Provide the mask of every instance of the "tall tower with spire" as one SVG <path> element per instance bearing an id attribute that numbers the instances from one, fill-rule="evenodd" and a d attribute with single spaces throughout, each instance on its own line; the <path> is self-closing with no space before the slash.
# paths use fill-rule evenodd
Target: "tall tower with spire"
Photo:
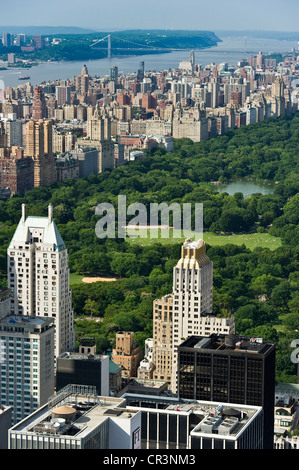
<path id="1" fill-rule="evenodd" d="M 22 204 L 22 216 L 8 248 L 7 254 L 8 258 L 8 285 L 12 293 L 12 314 L 39 317 L 53 317 L 55 325 L 55 353 L 56 357 L 64 352 L 73 350 L 75 337 L 74 332 L 72 301 L 72 295 L 70 287 L 67 249 L 53 218 L 53 207 L 49 204 L 48 211 L 48 217 L 39 217 L 27 216 L 26 205 Z"/>

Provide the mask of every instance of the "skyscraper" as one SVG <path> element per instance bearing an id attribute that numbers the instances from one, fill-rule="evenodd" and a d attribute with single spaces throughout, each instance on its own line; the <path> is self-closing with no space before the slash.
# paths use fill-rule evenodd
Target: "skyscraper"
<path id="1" fill-rule="evenodd" d="M 4 47 L 11 47 L 13 44 L 13 35 L 9 33 L 4 33 L 3 35 L 2 42 Z"/>
<path id="2" fill-rule="evenodd" d="M 32 38 L 33 44 L 36 50 L 37 49 L 43 49 L 45 46 L 45 40 L 44 36 L 33 36 Z"/>
<path id="3" fill-rule="evenodd" d="M 44 93 L 41 87 L 37 86 L 36 86 L 34 90 L 33 104 L 32 111 L 32 116 L 34 120 L 40 120 L 46 118 L 46 102 L 45 98 Z"/>
<path id="4" fill-rule="evenodd" d="M 234 318 L 219 318 L 212 314 L 213 300 L 213 265 L 206 253 L 206 246 L 203 240 L 192 241 L 187 238 L 181 249 L 181 257 L 173 271 L 173 294 L 154 301 L 154 329 L 153 334 L 154 344 L 153 361 L 156 367 L 154 378 L 167 381 L 172 391 L 176 394 L 177 386 L 177 350 L 179 345 L 190 336 L 195 335 L 209 336 L 213 332 L 227 334 L 234 332 Z"/>
<path id="5" fill-rule="evenodd" d="M 55 183 L 57 179 L 56 165 L 52 147 L 52 131 L 53 127 L 51 121 L 45 121 L 41 120 L 37 121 L 32 120 L 28 122 L 26 130 L 26 146 L 25 155 L 33 158 L 34 162 L 34 186 L 49 186 Z"/>
<path id="6" fill-rule="evenodd" d="M 262 406 L 264 411 L 264 448 L 273 449 L 274 419 L 275 375 L 275 344 L 256 338 L 250 338 L 233 335 L 223 335 L 213 334 L 208 337 L 192 336 L 182 343 L 178 349 L 178 394 L 180 398 L 185 399 L 203 400 Z"/>
<path id="7" fill-rule="evenodd" d="M 1 400 L 1 405 L 11 406 L 12 410 L 12 422 L 17 423 L 26 417 L 38 408 L 46 403 L 48 399 L 54 392 L 54 329 L 53 318 L 42 318 L 8 315 L 0 320 L 0 332 L 2 351 L 0 392 Z"/>
<path id="8" fill-rule="evenodd" d="M 75 88 L 77 92 L 81 95 L 82 95 L 88 92 L 89 86 L 89 76 L 87 68 L 85 64 L 83 67 L 80 75 L 74 78 Z"/>
<path id="9" fill-rule="evenodd" d="M 16 315 L 21 315 L 41 317 L 53 317 L 55 322 L 55 356 L 59 355 L 66 351 L 72 351 L 74 346 L 74 332 L 72 302 L 72 296 L 69 281 L 68 254 L 64 243 L 53 219 L 53 209 L 51 204 L 48 209 L 48 217 L 31 217 L 26 215 L 26 206 L 23 204 L 21 219 L 8 248 L 8 285 L 13 294 L 12 303 L 12 312 Z"/>
<path id="10" fill-rule="evenodd" d="M 140 61 L 139 68 L 137 74 L 137 81 L 139 82 L 143 81 L 144 77 L 144 73 L 145 69 L 144 68 L 144 61 L 142 61 L 141 63 Z"/>
<path id="11" fill-rule="evenodd" d="M 112 66 L 110 69 L 110 80 L 115 82 L 116 84 L 118 77 L 118 67 L 116 66 Z"/>

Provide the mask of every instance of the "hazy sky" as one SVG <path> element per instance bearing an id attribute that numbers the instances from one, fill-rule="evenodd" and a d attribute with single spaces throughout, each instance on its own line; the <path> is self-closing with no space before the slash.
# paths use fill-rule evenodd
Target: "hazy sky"
<path id="1" fill-rule="evenodd" d="M 212 30 L 261 30 L 298 31 L 299 5 L 299 0 L 166 0 L 104 0 L 52 0 L 48 2 L 37 0 L 17 0 L 11 1 L 1 0 L 0 15 L 0 25 L 61 26 L 76 26 L 102 30 L 110 30 L 114 28 L 129 29 L 187 29 Z"/>

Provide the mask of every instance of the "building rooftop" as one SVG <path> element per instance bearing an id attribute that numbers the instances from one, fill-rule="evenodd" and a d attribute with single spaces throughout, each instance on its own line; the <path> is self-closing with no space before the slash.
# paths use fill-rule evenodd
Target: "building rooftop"
<path id="1" fill-rule="evenodd" d="M 41 243 L 45 244 L 54 245 L 54 251 L 60 251 L 66 249 L 66 247 L 57 227 L 53 219 L 52 210 L 53 210 L 51 204 L 49 207 L 49 213 L 48 217 L 26 216 L 26 208 L 24 204 L 22 207 L 22 217 L 12 238 L 8 249 L 17 249 L 19 244 L 29 243 L 29 239 L 30 229 L 36 228 L 43 230 L 43 235 Z"/>
<path id="2" fill-rule="evenodd" d="M 156 397 L 126 393 L 122 397 L 126 399 L 128 409 L 132 410 L 137 409 L 141 409 L 145 411 L 153 412 L 153 407 L 155 412 L 184 415 L 189 417 L 191 429 L 191 436 L 202 434 L 212 434 L 215 438 L 215 434 L 224 435 L 228 435 L 232 438 L 237 438 L 240 432 L 260 413 L 262 413 L 262 407 L 256 406 L 236 404 L 224 404 L 220 402 L 206 401 L 192 401 L 175 397 L 157 396 Z"/>
<path id="3" fill-rule="evenodd" d="M 181 248 L 181 257 L 177 264 L 177 268 L 192 269 L 201 268 L 209 264 L 210 260 L 206 253 L 206 245 L 204 241 L 200 239 L 194 241 L 190 239 L 186 239 L 184 243 Z"/>
<path id="4" fill-rule="evenodd" d="M 274 343 L 264 342 L 262 338 L 245 337 L 238 335 L 221 335 L 213 334 L 208 337 L 192 336 L 182 343 L 179 348 L 181 349 L 186 348 L 190 348 L 200 350 L 204 349 L 206 350 L 225 351 L 234 350 L 234 351 L 251 353 L 260 354 L 264 354 L 275 346 Z"/>
<path id="5" fill-rule="evenodd" d="M 50 317 L 36 317 L 32 316 L 12 315 L 8 315 L 0 319 L 0 331 L 13 331 L 20 332 L 20 328 L 23 331 L 28 331 L 32 333 L 44 331 L 50 327 L 54 327 L 54 319 Z"/>
<path id="6" fill-rule="evenodd" d="M 102 361 L 106 358 L 108 358 L 108 356 L 104 355 L 87 353 L 73 352 L 65 352 L 58 356 L 58 359 L 66 359 L 81 360 L 85 360 Z"/>
<path id="7" fill-rule="evenodd" d="M 63 389 L 55 396 L 51 398 L 47 404 L 11 428 L 12 431 L 21 432 L 39 435 L 55 435 L 61 437 L 66 436 L 70 436 L 81 439 L 91 432 L 111 416 L 123 419 L 131 419 L 138 411 L 130 411 L 125 408 L 125 400 L 121 398 L 105 397 L 97 396 L 94 391 L 94 387 L 69 385 Z"/>

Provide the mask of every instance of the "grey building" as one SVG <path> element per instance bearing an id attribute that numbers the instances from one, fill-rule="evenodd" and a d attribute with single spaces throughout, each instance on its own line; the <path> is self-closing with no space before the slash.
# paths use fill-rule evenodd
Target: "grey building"
<path id="1" fill-rule="evenodd" d="M 46 403 L 48 399 L 54 392 L 54 325 L 53 318 L 46 318 L 16 315 L 9 315 L 0 319 L 0 351 L 1 355 L 0 362 L 1 375 L 0 390 L 0 396 L 1 404 L 12 408 L 12 423 L 16 423 Z"/>
<path id="2" fill-rule="evenodd" d="M 86 353 L 81 348 L 78 353 L 74 352 L 68 352 L 64 353 L 57 358 L 56 377 L 56 391 L 59 391 L 66 386 L 70 384 L 85 385 L 95 386 L 97 394 L 101 396 L 109 396 L 109 356 L 90 353 Z"/>
<path id="3" fill-rule="evenodd" d="M 0 405 L 0 449 L 8 449 L 8 431 L 12 424 L 12 408 L 6 406 Z"/>
<path id="4" fill-rule="evenodd" d="M 211 402 L 200 400 L 184 400 L 177 397 L 129 394 L 124 394 L 127 408 L 133 411 L 141 410 L 141 449 L 148 449 L 227 449 L 261 449 L 263 444 L 263 412 L 262 407 L 232 404 L 225 404 L 221 402 Z M 209 425 L 217 419 L 213 428 Z"/>
<path id="5" fill-rule="evenodd" d="M 72 157 L 79 161 L 79 178 L 87 178 L 90 174 L 99 174 L 99 150 L 95 148 L 79 148 L 71 152 Z"/>

